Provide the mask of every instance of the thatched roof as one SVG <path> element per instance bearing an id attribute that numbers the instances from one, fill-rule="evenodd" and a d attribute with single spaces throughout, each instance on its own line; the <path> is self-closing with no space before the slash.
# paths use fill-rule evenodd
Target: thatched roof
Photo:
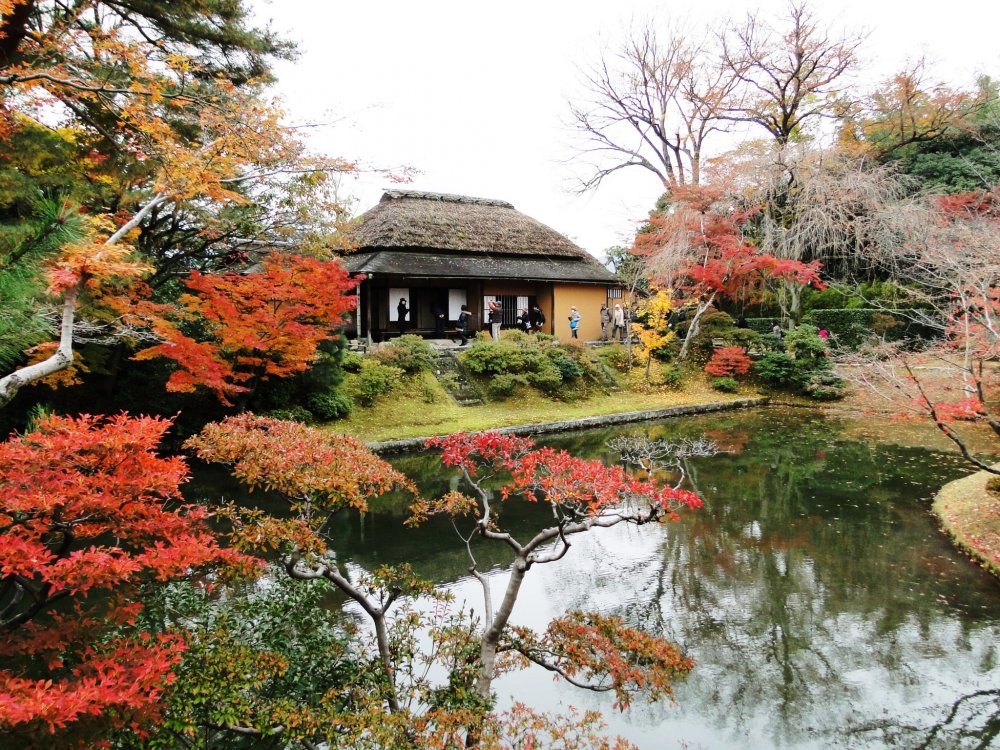
<path id="1" fill-rule="evenodd" d="M 465 255 L 457 253 L 434 253 L 388 250 L 360 251 L 342 260 L 348 272 L 403 276 L 411 278 L 488 279 L 516 279 L 524 281 L 570 281 L 608 284 L 616 281 L 614 276 L 597 261 L 589 262 L 574 258 L 535 257 L 512 255 Z"/>
<path id="2" fill-rule="evenodd" d="M 386 191 L 377 205 L 363 214 L 354 233 L 360 251 L 379 249 L 426 251 L 453 251 L 465 254 L 546 256 L 552 258 L 568 258 L 596 262 L 590 255 L 567 238 L 549 227 L 515 210 L 511 204 L 504 201 L 448 194 L 401 190 Z"/>

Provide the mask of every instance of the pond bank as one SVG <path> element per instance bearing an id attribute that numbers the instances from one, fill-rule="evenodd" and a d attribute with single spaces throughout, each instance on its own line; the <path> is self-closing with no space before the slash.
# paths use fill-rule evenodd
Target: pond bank
<path id="1" fill-rule="evenodd" d="M 935 497 L 932 510 L 940 521 L 943 529 L 958 547 L 968 554 L 985 569 L 1000 578 L 1000 496 L 986 488 L 988 481 L 996 476 L 984 470 L 944 485 Z"/>
<path id="2" fill-rule="evenodd" d="M 489 430 L 501 433 L 526 436 L 562 432 L 586 428 L 599 427 L 720 411 L 753 407 L 766 405 L 769 400 L 765 397 L 732 399 L 728 401 L 674 406 L 662 408 L 594 416 L 556 421 L 500 427 Z M 370 449 L 380 454 L 390 454 L 421 450 L 429 437 L 416 437 L 402 439 L 370 442 L 366 444 Z"/>

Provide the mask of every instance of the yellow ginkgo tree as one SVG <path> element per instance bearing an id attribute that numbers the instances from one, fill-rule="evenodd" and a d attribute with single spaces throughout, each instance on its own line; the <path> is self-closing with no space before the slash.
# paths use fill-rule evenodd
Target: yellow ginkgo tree
<path id="1" fill-rule="evenodd" d="M 638 337 L 642 347 L 642 356 L 646 362 L 645 376 L 648 382 L 650 377 L 651 363 L 654 353 L 664 348 L 676 337 L 670 323 L 670 315 L 674 308 L 674 301 L 670 290 L 661 289 L 638 305 L 638 316 L 641 322 L 632 323 L 632 329 Z"/>

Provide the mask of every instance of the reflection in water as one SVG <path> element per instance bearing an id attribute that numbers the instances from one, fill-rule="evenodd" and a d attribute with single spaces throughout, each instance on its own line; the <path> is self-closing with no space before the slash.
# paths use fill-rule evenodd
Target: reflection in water
<path id="1" fill-rule="evenodd" d="M 616 731 L 645 748 L 1000 747 L 1000 585 L 948 546 L 927 511 L 935 488 L 967 471 L 952 455 L 914 446 L 902 447 L 858 438 L 857 426 L 810 412 L 767 409 L 670 421 L 655 425 L 586 432 L 549 441 L 578 455 L 616 460 L 604 445 L 612 435 L 639 431 L 655 438 L 710 436 L 727 454 L 691 461 L 688 482 L 706 500 L 704 509 L 686 514 L 683 522 L 653 529 L 616 526 L 577 543 L 564 561 L 532 571 L 514 612 L 515 622 L 539 628 L 566 609 L 587 608 L 622 615 L 632 624 L 663 633 L 684 646 L 695 661 L 695 671 L 677 690 L 676 705 L 641 706 L 617 715 L 607 699 L 550 682 L 547 674 L 529 671 L 503 678 L 496 686 L 503 702 L 513 696 L 545 709 L 567 703 L 603 709 Z M 403 510 L 390 499 L 384 511 L 342 520 L 335 530 L 338 549 L 364 567 L 407 560 L 421 573 L 475 602 L 477 592 L 463 576 L 466 561 L 449 525 L 403 530 Z M 444 494 L 452 478 L 434 455 L 400 457 L 394 464 L 419 480 L 425 493 Z M 484 548 L 475 553 L 502 577 L 505 550 Z M 509 511 L 527 525 L 545 509 L 524 504 Z M 879 430 L 880 441 L 892 441 L 891 427 Z"/>

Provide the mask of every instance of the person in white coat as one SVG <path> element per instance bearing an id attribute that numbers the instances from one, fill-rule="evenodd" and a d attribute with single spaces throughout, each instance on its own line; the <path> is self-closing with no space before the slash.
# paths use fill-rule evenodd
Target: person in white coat
<path id="1" fill-rule="evenodd" d="M 625 339 L 625 321 L 624 312 L 620 304 L 615 304 L 612 319 L 612 340 L 619 339 L 623 342 Z"/>

